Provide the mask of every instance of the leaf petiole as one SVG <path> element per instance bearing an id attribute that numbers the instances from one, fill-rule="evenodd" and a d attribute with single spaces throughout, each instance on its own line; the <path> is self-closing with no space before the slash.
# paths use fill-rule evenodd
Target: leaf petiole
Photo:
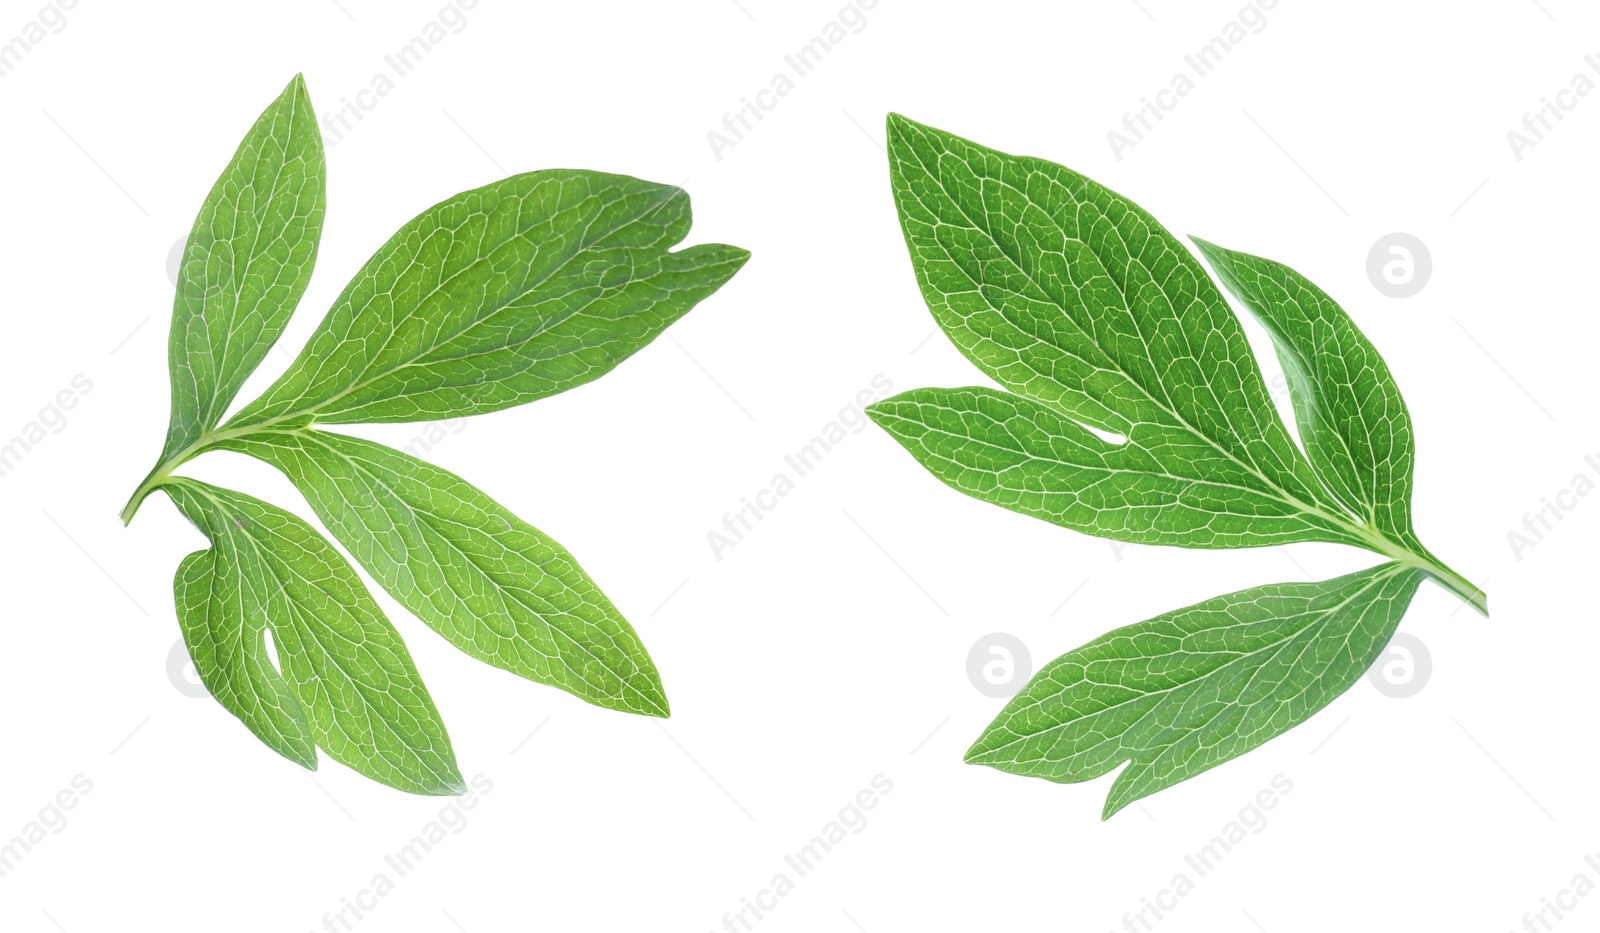
<path id="1" fill-rule="evenodd" d="M 1482 616 L 1488 619 L 1487 597 L 1485 592 L 1458 573 L 1430 558 L 1422 558 L 1411 561 L 1412 565 L 1426 573 L 1442 586 L 1468 603 Z"/>
<path id="2" fill-rule="evenodd" d="M 125 527 L 129 524 L 145 498 L 153 491 L 168 482 L 177 468 L 211 447 L 223 441 L 236 439 L 261 430 L 276 423 L 267 422 L 234 429 L 223 428 L 204 434 L 194 442 L 157 465 L 138 487 L 118 515 Z"/>
<path id="3" fill-rule="evenodd" d="M 1380 536 L 1365 534 L 1371 549 L 1421 571 L 1445 589 L 1469 604 L 1483 617 L 1488 618 L 1487 595 L 1482 589 L 1440 561 L 1424 548 L 1411 549 Z"/>

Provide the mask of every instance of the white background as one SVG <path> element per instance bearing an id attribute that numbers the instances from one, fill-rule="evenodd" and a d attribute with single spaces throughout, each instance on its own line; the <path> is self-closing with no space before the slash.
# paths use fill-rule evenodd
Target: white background
<path id="1" fill-rule="evenodd" d="M 666 723 L 604 711 L 467 659 L 380 593 L 446 719 L 463 772 L 493 781 L 466 823 L 401 879 L 383 863 L 449 803 L 391 791 L 329 762 L 313 776 L 272 754 L 210 699 L 185 696 L 169 677 L 174 567 L 204 540 L 158 495 L 123 529 L 114 514 L 158 453 L 166 418 L 167 255 L 253 118 L 299 70 L 323 113 L 363 88 L 441 9 L 435 2 L 83 3 L 0 80 L 5 202 L 0 227 L 5 286 L 0 436 L 11 437 L 80 372 L 94 387 L 0 484 L 5 590 L 0 841 L 19 831 L 79 773 L 93 784 L 68 819 L 0 880 L 0 925 L 8 930 L 315 930 L 385 870 L 396 885 L 355 927 L 364 931 L 717 929 L 878 773 L 894 782 L 866 824 L 753 927 L 762 931 L 1111 930 L 1185 871 L 1196 884 L 1156 930 L 1508 930 L 1571 884 L 1600 846 L 1594 778 L 1595 549 L 1600 497 L 1582 499 L 1538 546 L 1514 553 L 1506 534 L 1594 466 L 1594 215 L 1600 93 L 1584 99 L 1519 161 L 1505 136 L 1600 53 L 1600 15 L 1575 0 L 1508 0 L 1493 4 L 1283 1 L 1138 145 L 1115 156 L 1105 136 L 1240 11 L 1238 2 L 942 3 L 884 0 L 738 145 L 715 156 L 706 136 L 840 13 L 838 1 L 554 4 L 484 0 L 328 154 L 329 204 L 317 273 L 284 339 L 240 395 L 250 399 L 285 367 L 346 279 L 395 228 L 430 203 L 517 170 L 583 166 L 685 185 L 695 200 L 694 242 L 733 242 L 755 254 L 735 280 L 610 376 L 561 396 L 467 422 L 431 455 L 567 545 L 633 621 L 661 668 L 675 715 Z M 1328 546 L 1211 553 L 1109 544 L 963 497 L 930 477 L 876 427 L 850 434 L 742 543 L 715 559 L 705 537 L 881 372 L 899 389 L 984 382 L 934 327 L 915 286 L 888 190 L 882 126 L 891 109 L 999 148 L 1062 161 L 1140 202 L 1173 230 L 1287 261 L 1340 299 L 1392 366 L 1417 424 L 1416 527 L 1436 553 L 1490 591 L 1489 621 L 1426 583 L 1401 626 L 1431 650 L 1433 674 L 1417 696 L 1393 700 L 1364 680 L 1309 722 L 1254 752 L 1100 822 L 1109 780 L 1061 786 L 961 764 L 961 753 L 1001 705 L 968 682 L 967 650 L 990 631 L 1017 635 L 1039 664 L 1109 629 L 1246 585 L 1332 576 L 1371 563 L 1370 554 Z M 1371 244 L 1395 230 L 1419 236 L 1433 254 L 1432 278 L 1415 298 L 1381 296 L 1364 270 Z M 1280 773 L 1294 784 L 1268 819 L 1204 879 L 1184 863 Z M 293 488 L 265 466 L 215 453 L 185 469 L 309 514 Z M 39 3 L 0 3 L 0 42 L 22 33 Z M 1555 920 L 1552 930 L 1597 929 L 1600 895 Z M 403 444 L 422 428 L 386 425 L 360 433 Z"/>

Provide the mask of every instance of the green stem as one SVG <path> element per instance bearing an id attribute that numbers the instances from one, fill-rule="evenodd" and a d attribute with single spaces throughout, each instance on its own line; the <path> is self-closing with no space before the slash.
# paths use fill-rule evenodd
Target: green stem
<path id="1" fill-rule="evenodd" d="M 1372 550 L 1422 571 L 1444 588 L 1469 604 L 1485 618 L 1489 617 L 1486 592 L 1440 561 L 1419 544 L 1414 548 L 1399 544 L 1363 528 L 1360 533 L 1368 542 Z"/>
<path id="2" fill-rule="evenodd" d="M 1425 572 L 1443 587 L 1468 603 L 1485 618 L 1489 617 L 1486 593 L 1461 575 L 1429 556 L 1412 555 L 1413 559 L 1408 562 Z"/>
<path id="3" fill-rule="evenodd" d="M 131 521 L 145 497 L 169 478 L 171 473 L 182 461 L 175 457 L 156 467 L 135 491 L 119 514 L 121 520 L 126 527 Z"/>
<path id="4" fill-rule="evenodd" d="M 235 428 L 216 429 L 203 435 L 192 444 L 158 464 L 134 492 L 119 515 L 124 525 L 128 525 L 149 493 L 167 482 L 176 468 L 219 442 L 245 436 L 262 430 L 285 419 L 279 418 L 264 423 Z"/>
<path id="5" fill-rule="evenodd" d="M 1488 618 L 1487 595 L 1477 586 L 1444 564 L 1411 536 L 1413 544 L 1403 543 L 1389 538 L 1375 528 L 1349 513 L 1332 513 L 1315 504 L 1300 502 L 1304 510 L 1323 518 L 1351 535 L 1360 546 L 1422 571 L 1447 590 L 1469 604 L 1484 617 Z"/>

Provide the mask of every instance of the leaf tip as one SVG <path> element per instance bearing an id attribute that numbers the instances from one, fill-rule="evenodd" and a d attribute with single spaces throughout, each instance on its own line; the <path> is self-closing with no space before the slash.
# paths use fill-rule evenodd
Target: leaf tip
<path id="1" fill-rule="evenodd" d="M 992 751 L 988 746 L 988 742 L 991 732 L 987 727 L 964 753 L 962 760 L 967 764 L 993 766 L 993 761 L 988 757 Z"/>
<path id="2" fill-rule="evenodd" d="M 1133 781 L 1129 776 L 1137 765 L 1135 759 L 1131 758 L 1119 763 L 1113 768 L 1120 768 L 1125 764 L 1131 765 L 1118 773 L 1108 792 L 1102 810 L 1101 819 L 1103 823 L 1131 804 L 1153 792 L 1150 788 L 1139 790 L 1133 788 Z"/>
<path id="3" fill-rule="evenodd" d="M 865 414 L 881 427 L 888 429 L 887 423 L 903 413 L 901 408 L 898 404 L 904 396 L 911 393 L 900 393 L 900 394 L 877 400 L 863 409 Z"/>
<path id="4" fill-rule="evenodd" d="M 445 760 L 435 763 L 433 772 L 434 780 L 430 782 L 420 782 L 417 787 L 408 789 L 415 793 L 427 796 L 461 796 L 468 792 L 468 786 L 460 771 L 453 754 L 447 751 Z"/>
<path id="5" fill-rule="evenodd" d="M 887 113 L 885 121 L 886 134 L 889 141 L 893 142 L 905 134 L 908 129 L 918 125 L 915 121 L 899 113 L 891 111 Z"/>
<path id="6" fill-rule="evenodd" d="M 1223 253 L 1222 248 L 1213 243 L 1195 235 L 1189 235 L 1188 238 L 1195 246 L 1201 254 L 1209 260 L 1215 263 L 1217 257 Z"/>
<path id="7" fill-rule="evenodd" d="M 631 685 L 641 702 L 636 703 L 630 700 L 623 699 L 624 704 L 613 708 L 654 718 L 667 719 L 671 717 L 670 705 L 658 672 L 651 666 L 643 675 Z"/>

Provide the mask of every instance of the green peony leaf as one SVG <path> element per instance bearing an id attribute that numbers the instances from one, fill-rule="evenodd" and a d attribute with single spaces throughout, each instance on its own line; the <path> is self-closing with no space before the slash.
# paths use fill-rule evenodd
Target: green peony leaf
<path id="1" fill-rule="evenodd" d="M 191 553 L 180 563 L 174 582 L 177 616 L 189 655 L 205 688 L 272 750 L 309 769 L 316 769 L 315 741 L 305 711 L 295 693 L 272 662 L 266 641 L 268 626 L 266 607 L 272 599 L 271 583 L 261 578 L 261 563 L 241 561 L 236 555 L 224 561 L 216 548 Z"/>
<path id="2" fill-rule="evenodd" d="M 1270 532 L 1258 535 L 1249 520 L 1206 516 L 1187 527 L 1177 517 L 1141 536 L 1112 518 L 1107 526 L 1125 531 L 1125 540 L 1192 546 L 1234 546 L 1310 540 L 1349 541 L 1338 504 L 1323 489 L 1276 413 L 1241 326 L 1220 292 L 1181 244 L 1135 204 L 1067 169 L 1043 160 L 1009 156 L 892 114 L 888 122 L 891 179 L 903 229 L 922 293 L 939 325 L 966 356 L 1003 387 L 1091 428 L 1117 436 L 1133 447 L 1120 461 L 1143 469 L 1110 473 L 1102 481 L 1106 498 L 1141 489 L 1177 498 L 1198 478 L 1215 478 L 1236 487 L 1248 515 L 1271 503 Z"/>
<path id="3" fill-rule="evenodd" d="M 1325 583 L 1277 585 L 1245 590 L 1114 632 L 1054 661 L 1002 712 L 969 753 L 967 760 L 1063 782 L 1088 780 L 1131 760 L 1112 788 L 1105 813 L 1239 755 L 1306 719 L 1352 684 L 1383 648 L 1423 576 L 1430 577 L 1487 615 L 1485 594 L 1424 549 L 1411 526 L 1410 507 L 1414 451 L 1410 417 L 1386 364 L 1341 308 L 1313 284 L 1279 264 L 1196 241 L 1228 287 L 1269 330 L 1291 385 L 1303 454 L 1272 405 L 1241 324 L 1195 258 L 1151 216 L 1123 197 L 1053 162 L 1002 153 L 892 114 L 887 126 L 892 187 L 916 278 L 937 323 L 965 355 L 1003 388 L 917 388 L 869 406 L 868 414 L 937 478 L 970 496 L 1090 534 L 1148 544 L 1228 548 L 1315 541 L 1361 546 L 1389 560 L 1378 567 Z"/>
<path id="4" fill-rule="evenodd" d="M 231 429 L 270 424 L 392 422 L 439 419 L 496 411 L 558 393 L 604 375 L 729 280 L 748 258 L 746 250 L 709 243 L 670 253 L 691 225 L 689 197 L 681 189 L 617 175 L 575 170 L 549 170 L 518 175 L 444 200 L 403 226 L 357 273 L 284 376 L 228 423 Z"/>
<path id="5" fill-rule="evenodd" d="M 1320 479 L 1350 513 L 1395 541 L 1418 548 L 1410 517 L 1414 447 L 1410 415 L 1386 363 L 1346 313 L 1332 298 L 1298 273 L 1282 264 L 1192 238 L 1226 287 L 1268 330 L 1290 388 L 1301 440 Z"/>
<path id="6" fill-rule="evenodd" d="M 343 557 L 308 524 L 289 513 L 251 497 L 186 478 L 173 478 L 162 487 L 182 513 L 212 541 L 211 549 L 191 554 L 180 566 L 175 583 L 179 620 L 197 672 L 213 695 L 274 750 L 310 769 L 317 767 L 313 743 L 336 761 L 387 785 L 416 794 L 458 794 L 464 789 L 445 727 L 401 639 Z M 281 675 L 270 663 L 264 636 L 270 630 L 282 665 Z"/>
<path id="7" fill-rule="evenodd" d="M 681 188 L 588 170 L 551 170 L 518 175 L 444 200 L 407 223 L 359 270 L 282 378 L 219 427 L 242 383 L 279 336 L 309 280 L 325 210 L 322 143 L 304 81 L 298 77 L 258 121 L 207 199 L 188 243 L 174 311 L 172 347 L 173 416 L 162 458 L 131 496 L 120 516 L 126 525 L 152 491 L 163 488 L 214 544 L 182 561 L 174 588 L 186 644 L 208 690 L 272 749 L 314 769 L 317 747 L 381 782 L 416 793 L 459 793 L 462 786 L 442 724 L 398 637 L 342 555 L 304 522 L 263 502 L 173 475 L 181 465 L 210 449 L 240 450 L 277 465 L 294 481 L 336 536 L 399 602 L 475 658 L 608 708 L 665 718 L 670 710 L 656 667 L 630 624 L 564 548 L 449 472 L 377 444 L 312 430 L 315 423 L 397 422 L 493 412 L 577 387 L 609 372 L 728 281 L 750 255 L 737 247 L 706 243 L 673 252 L 692 226 L 689 197 Z"/>
<path id="8" fill-rule="evenodd" d="M 1018 395 L 982 387 L 913 389 L 870 406 L 868 414 L 937 478 L 970 496 L 1080 531 L 1118 540 L 1197 547 L 1244 547 L 1312 540 L 1363 543 L 1320 513 L 1289 507 L 1282 498 L 1257 486 L 1258 475 L 1209 447 L 1149 442 L 1155 431 L 1135 430 L 1139 440 L 1109 443 L 1049 406 Z"/>
<path id="9" fill-rule="evenodd" d="M 665 718 L 670 712 L 656 668 L 632 627 L 564 548 L 455 475 L 384 445 L 321 430 L 262 433 L 224 445 L 276 465 L 303 492 L 321 521 L 379 584 L 406 608 L 470 656 L 540 683 L 558 687 L 598 706 Z"/>
<path id="10" fill-rule="evenodd" d="M 172 411 L 162 462 L 191 446 L 219 423 L 242 385 L 282 333 L 310 280 L 325 215 L 325 167 L 322 137 L 303 77 L 297 75 L 250 129 L 205 200 L 188 237 L 178 275 L 169 345 Z"/>
<path id="11" fill-rule="evenodd" d="M 1128 762 L 1113 784 L 1102 815 L 1107 818 L 1128 804 L 1244 754 L 1311 717 L 1359 680 L 1386 647 L 1423 576 L 1418 569 L 1391 562 L 1324 582 L 1269 585 L 1242 590 L 1117 629 L 1048 663 L 1006 706 L 966 754 L 966 761 L 1068 784 L 1097 778 Z"/>
<path id="12" fill-rule="evenodd" d="M 1199 547 L 1244 547 L 1307 541 L 1352 544 L 1418 567 L 1485 613 L 1482 591 L 1427 553 L 1410 528 L 1409 511 L 1412 444 L 1409 417 L 1382 359 L 1337 306 L 1298 289 L 1302 307 L 1279 302 L 1251 272 L 1248 292 L 1287 358 L 1303 427 L 1310 418 L 1315 465 L 1295 445 L 1269 398 L 1241 324 L 1193 255 L 1138 205 L 1070 170 L 1042 159 L 1011 156 L 893 114 L 887 119 L 891 181 L 916 279 L 937 323 L 970 360 L 1009 391 L 916 389 L 872 405 L 867 412 L 935 475 L 970 495 L 1092 534 L 1141 543 Z M 1332 342 L 1319 350 L 1318 333 L 1293 321 L 1315 314 Z"/>

